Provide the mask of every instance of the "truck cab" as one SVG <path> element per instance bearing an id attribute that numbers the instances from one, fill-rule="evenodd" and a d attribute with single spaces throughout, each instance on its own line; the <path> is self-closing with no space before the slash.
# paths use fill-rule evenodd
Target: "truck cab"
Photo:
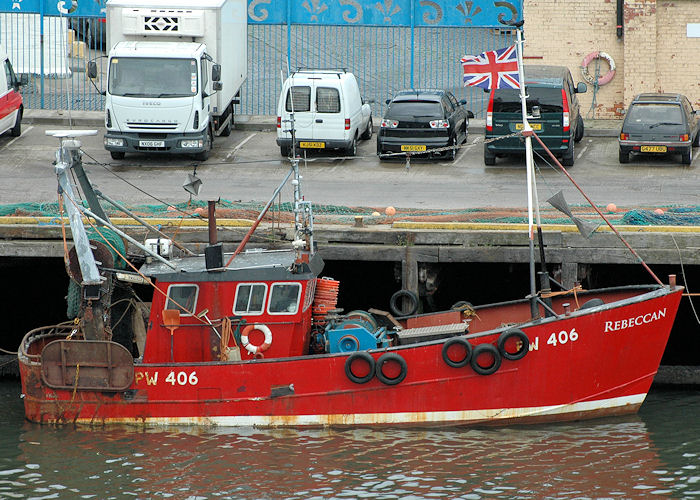
<path id="1" fill-rule="evenodd" d="M 105 147 L 115 159 L 121 159 L 128 153 L 190 154 L 201 161 L 207 160 L 215 135 L 230 135 L 233 123 L 234 107 L 247 75 L 247 5 L 245 0 L 200 0 L 195 7 L 184 0 L 108 0 L 106 5 L 108 58 L 105 97 Z M 88 74 L 92 79 L 98 75 L 95 61 L 89 63 Z"/>
<path id="2" fill-rule="evenodd" d="M 108 69 L 105 118 L 106 132 L 104 140 L 105 147 L 115 159 L 122 159 L 127 152 L 160 152 L 194 154 L 200 159 L 207 159 L 213 138 L 209 117 L 214 83 L 212 73 L 218 71 L 206 53 L 206 46 L 200 43 L 178 42 L 146 42 L 121 42 L 110 51 Z"/>

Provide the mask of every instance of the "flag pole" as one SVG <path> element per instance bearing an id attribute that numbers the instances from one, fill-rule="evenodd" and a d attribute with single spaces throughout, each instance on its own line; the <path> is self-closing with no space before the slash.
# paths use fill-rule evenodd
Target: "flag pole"
<path id="1" fill-rule="evenodd" d="M 525 89 L 525 83 L 522 53 L 523 49 L 522 26 L 522 21 L 516 25 L 516 49 L 520 90 L 521 108 L 523 127 L 523 135 L 525 136 L 526 156 L 526 170 L 527 190 L 528 212 L 528 231 L 530 260 L 529 264 L 530 276 L 530 302 L 531 316 L 534 320 L 539 317 L 539 310 L 536 299 L 535 259 L 534 240 L 534 223 L 533 206 L 536 202 L 537 198 L 535 187 L 533 160 L 532 139 L 531 137 L 532 129 L 527 119 L 527 97 Z M 539 214 L 539 210 L 537 210 L 537 220 L 538 228 L 540 223 Z"/>

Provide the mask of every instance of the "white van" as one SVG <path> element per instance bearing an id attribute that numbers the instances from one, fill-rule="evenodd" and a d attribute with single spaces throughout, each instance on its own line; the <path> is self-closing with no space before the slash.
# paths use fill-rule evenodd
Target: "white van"
<path id="1" fill-rule="evenodd" d="M 362 99 L 357 81 L 354 74 L 341 70 L 303 69 L 292 73 L 284 82 L 277 109 L 277 143 L 283 156 L 289 156 L 292 144 L 292 123 L 291 114 L 294 113 L 294 135 L 297 148 L 318 150 L 327 149 L 342 149 L 347 156 L 354 156 L 357 151 L 357 140 L 362 139 L 370 139 L 372 135 L 372 121 L 370 105 Z"/>
<path id="2" fill-rule="evenodd" d="M 7 55 L 1 47 L 0 49 L 0 60 L 3 67 L 0 73 L 0 136 L 8 131 L 14 137 L 20 136 L 21 132 L 21 123 L 23 112 L 23 103 L 21 94 L 19 92 L 19 87 L 27 81 L 25 76 L 21 81 L 14 72 L 11 64 Z"/>

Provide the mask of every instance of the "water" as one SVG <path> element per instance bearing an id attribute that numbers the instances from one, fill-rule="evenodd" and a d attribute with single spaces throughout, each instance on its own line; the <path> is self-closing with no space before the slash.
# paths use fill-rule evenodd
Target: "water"
<path id="1" fill-rule="evenodd" d="M 274 430 L 177 428 L 135 429 L 124 427 L 101 429 L 52 428 L 24 422 L 19 383 L 0 381 L 0 498 L 70 499 L 77 498 L 163 498 L 186 499 L 232 498 L 448 498 L 583 498 L 700 497 L 700 391 L 652 391 L 638 415 L 576 423 L 499 428 L 391 429 L 280 429 Z"/>

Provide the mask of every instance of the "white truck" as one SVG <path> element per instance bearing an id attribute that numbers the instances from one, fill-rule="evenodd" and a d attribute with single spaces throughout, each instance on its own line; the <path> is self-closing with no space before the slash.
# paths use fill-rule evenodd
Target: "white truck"
<path id="1" fill-rule="evenodd" d="M 182 0 L 108 0 L 107 5 L 107 41 L 109 49 L 107 68 L 104 145 L 114 159 L 122 159 L 127 152 L 154 152 L 174 154 L 193 154 L 197 160 L 207 160 L 215 135 L 229 136 L 233 122 L 234 107 L 247 74 L 247 0 L 201 0 L 195 3 Z M 91 61 L 87 74 L 92 78 L 97 77 L 97 64 Z"/>

